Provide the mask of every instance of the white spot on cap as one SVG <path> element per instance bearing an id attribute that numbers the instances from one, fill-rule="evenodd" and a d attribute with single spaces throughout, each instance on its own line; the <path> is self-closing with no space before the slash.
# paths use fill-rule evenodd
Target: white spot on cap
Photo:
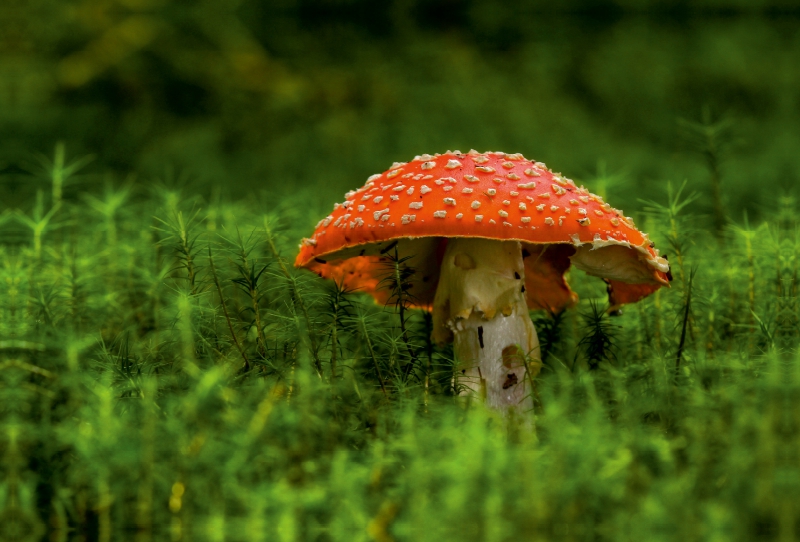
<path id="1" fill-rule="evenodd" d="M 390 168 L 390 169 L 395 170 L 406 164 L 405 162 L 394 162 Z"/>
<path id="2" fill-rule="evenodd" d="M 449 186 L 443 186 L 443 191 L 448 192 L 452 190 L 455 187 L 447 185 Z"/>
<path id="3" fill-rule="evenodd" d="M 302 244 L 308 246 L 315 246 L 317 245 L 317 241 L 313 239 L 308 238 L 304 238 L 302 241 Z"/>
<path id="4" fill-rule="evenodd" d="M 421 209 L 423 207 L 423 203 L 421 202 L 412 202 L 409 204 L 409 208 L 417 210 Z"/>
<path id="5" fill-rule="evenodd" d="M 475 215 L 475 217 L 474 217 L 476 222 L 482 222 L 483 218 L 483 215 Z"/>
<path id="6" fill-rule="evenodd" d="M 570 199 L 569 202 L 572 205 L 579 205 L 580 202 L 578 200 L 574 199 Z"/>
<path id="7" fill-rule="evenodd" d="M 358 212 L 363 212 L 365 209 L 365 205 L 359 205 L 357 208 Z"/>
<path id="8" fill-rule="evenodd" d="M 509 213 L 504 210 L 499 210 L 498 214 L 502 217 L 505 218 L 507 218 Z"/>
<path id="9" fill-rule="evenodd" d="M 519 195 L 519 192 L 515 191 L 511 191 L 509 192 L 510 196 L 515 197 Z"/>
<path id="10" fill-rule="evenodd" d="M 527 207 L 525 203 L 524 202 L 520 202 L 519 205 L 519 209 L 522 211 L 526 211 L 527 209 Z"/>
<path id="11" fill-rule="evenodd" d="M 383 200 L 383 196 L 375 196 L 377 197 L 373 198 L 373 202 L 377 204 L 381 202 Z"/>
<path id="12" fill-rule="evenodd" d="M 527 176 L 536 177 L 542 176 L 541 175 L 541 173 L 531 168 L 527 168 L 524 172 Z"/>
<path id="13" fill-rule="evenodd" d="M 546 217 L 544 222 L 545 222 L 546 225 L 552 226 L 555 224 L 554 220 L 550 217 Z"/>
<path id="14" fill-rule="evenodd" d="M 489 222 L 491 224 L 496 224 L 496 221 L 494 219 L 490 219 Z"/>
<path id="15" fill-rule="evenodd" d="M 543 204 L 538 204 L 540 205 L 536 205 L 536 210 L 539 211 L 544 211 L 545 205 Z"/>
<path id="16" fill-rule="evenodd" d="M 461 219 L 463 217 L 463 213 L 460 213 L 456 214 L 456 219 Z"/>
<path id="17" fill-rule="evenodd" d="M 364 220 L 362 218 L 358 217 L 354 220 L 354 221 L 350 223 L 350 228 L 353 229 L 358 226 L 362 226 L 364 224 Z"/>
<path id="18" fill-rule="evenodd" d="M 375 219 L 376 221 L 380 219 L 382 215 L 389 212 L 388 208 L 385 209 L 373 212 L 374 221 Z"/>
<path id="19" fill-rule="evenodd" d="M 401 167 L 400 169 L 396 169 L 392 171 L 390 171 L 387 175 L 387 179 L 390 179 L 395 177 L 401 173 L 402 169 Z"/>
<path id="20" fill-rule="evenodd" d="M 617 217 L 613 217 L 610 221 L 612 225 L 613 226 L 618 227 L 620 223 L 619 219 Z"/>
<path id="21" fill-rule="evenodd" d="M 527 223 L 531 222 L 531 217 L 521 217 L 521 222 L 526 223 Z"/>
<path id="22" fill-rule="evenodd" d="M 436 162 L 432 161 L 426 161 L 421 165 L 421 169 L 426 170 L 434 168 L 436 166 Z"/>
<path id="23" fill-rule="evenodd" d="M 453 198 L 451 198 L 447 197 L 449 198 L 444 198 L 443 202 L 444 200 L 445 205 L 454 206 L 456 205 L 456 200 Z"/>
<path id="24" fill-rule="evenodd" d="M 333 217 L 329 215 L 324 219 L 322 221 L 322 226 L 324 227 L 328 227 L 333 219 Z"/>
<path id="25" fill-rule="evenodd" d="M 503 225 L 505 226 L 512 227 L 512 224 L 506 221 L 503 221 Z"/>
<path id="26" fill-rule="evenodd" d="M 481 204 L 481 202 L 477 200 L 476 200 L 471 203 L 471 207 L 472 209 L 476 209 L 480 208 Z"/>
<path id="27" fill-rule="evenodd" d="M 396 186 L 395 187 L 391 189 L 396 192 L 399 192 L 405 189 L 405 185 L 401 185 L 403 184 Z"/>
<path id="28" fill-rule="evenodd" d="M 416 217 L 415 215 L 408 214 L 406 215 L 402 215 L 401 218 L 401 224 L 405 225 L 411 222 L 414 222 Z"/>
<path id="29" fill-rule="evenodd" d="M 515 165 L 513 162 L 507 161 L 502 163 L 502 166 L 507 169 L 512 169 Z"/>
<path id="30" fill-rule="evenodd" d="M 584 203 L 588 203 L 589 201 L 589 197 L 587 196 L 579 196 L 579 199 Z"/>
<path id="31" fill-rule="evenodd" d="M 587 215 L 587 212 L 585 208 L 579 208 L 578 211 L 579 214 L 585 216 Z"/>
<path id="32" fill-rule="evenodd" d="M 386 214 L 381 217 L 381 221 L 386 222 L 390 219 L 390 215 L 388 214 Z"/>
<path id="33" fill-rule="evenodd" d="M 446 182 L 452 183 L 453 184 L 457 184 L 457 180 L 455 178 L 451 177 L 443 177 L 439 180 Z"/>
<path id="34" fill-rule="evenodd" d="M 550 197 L 550 193 L 546 192 L 539 194 L 539 197 L 545 199 L 549 199 Z"/>
<path id="35" fill-rule="evenodd" d="M 463 167 L 460 161 L 454 159 L 450 159 L 445 166 L 446 169 L 454 169 L 459 167 Z"/>
<path id="36" fill-rule="evenodd" d="M 560 186 L 556 184 L 552 184 L 551 187 L 554 193 L 560 196 L 566 193 L 566 190 L 564 189 Z"/>
<path id="37" fill-rule="evenodd" d="M 496 190 L 492 188 L 486 190 L 487 195 L 491 197 L 496 195 Z"/>
<path id="38" fill-rule="evenodd" d="M 589 218 L 587 217 L 579 219 L 576 221 L 582 226 L 589 226 L 591 223 Z"/>
<path id="39" fill-rule="evenodd" d="M 559 208 L 558 206 L 554 205 L 553 204 L 550 208 L 551 213 L 552 212 L 556 212 Z"/>
<path id="40" fill-rule="evenodd" d="M 474 169 L 477 171 L 483 173 L 494 173 L 495 171 L 496 170 L 492 167 L 488 166 L 479 166 Z"/>
<path id="41" fill-rule="evenodd" d="M 390 195 L 390 200 L 393 201 L 398 201 L 400 198 L 400 196 L 398 195 Z"/>
<path id="42" fill-rule="evenodd" d="M 447 211 L 443 210 L 438 210 L 434 212 L 433 215 L 436 218 L 445 218 L 447 214 Z"/>
<path id="43" fill-rule="evenodd" d="M 368 184 L 370 182 L 372 182 L 380 178 L 382 174 L 374 174 L 370 176 L 369 176 L 367 180 Z"/>
<path id="44" fill-rule="evenodd" d="M 602 217 L 604 216 L 604 213 L 601 211 L 597 209 L 595 209 L 594 212 L 597 216 Z"/>
<path id="45" fill-rule="evenodd" d="M 502 203 L 507 206 L 511 204 L 510 200 L 503 200 Z"/>
<path id="46" fill-rule="evenodd" d="M 482 164 L 488 162 L 489 159 L 485 156 L 481 155 L 475 157 L 474 160 L 475 163 Z"/>
<path id="47" fill-rule="evenodd" d="M 440 178 L 440 179 L 435 180 L 434 183 L 440 186 L 444 184 L 445 184 L 444 180 Z"/>
<path id="48" fill-rule="evenodd" d="M 465 194 L 469 194 L 473 193 L 473 189 L 468 187 L 464 187 L 462 190 L 462 193 Z"/>
<path id="49" fill-rule="evenodd" d="M 506 176 L 508 179 L 516 181 L 520 179 L 521 178 L 517 175 L 513 173 L 508 173 Z"/>
<path id="50" fill-rule="evenodd" d="M 369 194 L 365 194 L 367 195 L 362 196 L 361 201 L 365 201 L 370 199 L 372 196 Z"/>
<path id="51" fill-rule="evenodd" d="M 343 216 L 339 216 L 333 224 L 334 227 L 338 227 L 339 225 L 342 221 L 344 217 Z"/>
<path id="52" fill-rule="evenodd" d="M 422 185 L 420 189 L 420 194 L 424 195 L 432 191 L 432 189 L 426 185 Z"/>
<path id="53" fill-rule="evenodd" d="M 465 175 L 464 178 L 467 182 L 476 183 L 480 181 L 479 178 L 476 177 L 471 175 Z"/>
<path id="54" fill-rule="evenodd" d="M 532 181 L 533 182 L 517 184 L 519 185 L 516 186 L 521 189 L 533 189 L 536 187 L 536 183 Z"/>
<path id="55" fill-rule="evenodd" d="M 414 187 L 410 187 L 406 192 L 408 195 L 412 195 L 414 191 Z"/>

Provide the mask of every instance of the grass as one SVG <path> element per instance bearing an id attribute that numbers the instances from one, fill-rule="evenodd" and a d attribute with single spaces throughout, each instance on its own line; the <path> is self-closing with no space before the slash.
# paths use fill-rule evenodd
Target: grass
<path id="1" fill-rule="evenodd" d="M 0 251 L 0 377 L 3 409 L 0 420 L 0 539 L 116 540 L 122 537 L 227 540 L 787 540 L 800 536 L 797 412 L 788 407 L 798 392 L 798 236 L 795 201 L 786 195 L 772 221 L 756 226 L 744 222 L 704 234 L 691 210 L 698 196 L 668 187 L 661 201 L 646 202 L 642 221 L 673 262 L 673 285 L 615 316 L 606 315 L 604 283 L 573 271 L 569 279 L 582 298 L 580 306 L 559 315 L 533 314 L 543 345 L 544 370 L 537 383 L 536 431 L 527 423 L 509 425 L 475 401 L 454 393 L 452 351 L 430 343 L 430 317 L 408 308 L 403 260 L 393 258 L 385 282 L 393 301 L 386 308 L 291 267 L 296 240 L 313 226 L 312 217 L 298 216 L 296 201 L 273 202 L 270 213 L 253 201 L 204 200 L 166 185 L 108 181 L 101 191 L 70 189 L 70 179 L 88 160 L 66 160 L 63 147 L 42 163 L 49 183 L 26 208 L 1 215 L 7 240 Z"/>

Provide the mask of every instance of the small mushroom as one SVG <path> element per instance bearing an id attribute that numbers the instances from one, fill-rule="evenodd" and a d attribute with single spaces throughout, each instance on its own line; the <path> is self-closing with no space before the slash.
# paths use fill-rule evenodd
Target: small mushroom
<path id="1" fill-rule="evenodd" d="M 530 161 L 518 154 L 449 152 L 439 155 L 424 155 L 406 163 L 396 163 L 386 172 L 371 176 L 363 187 L 348 193 L 344 204 L 336 204 L 332 213 L 321 220 L 311 238 L 302 241 L 295 265 L 370 294 L 379 302 L 386 302 L 388 294 L 379 287 L 382 255 L 395 247 L 416 271 L 410 291 L 419 308 L 433 311 L 433 339 L 439 343 L 453 342 L 461 381 L 471 393 L 484 394 L 488 405 L 506 412 L 531 408 L 528 369 L 535 375 L 541 368 L 538 339 L 527 310 L 544 309 L 557 313 L 578 301 L 563 277 L 570 265 L 607 280 L 612 309 L 640 300 L 668 283 L 669 264 L 631 220 L 590 192 L 538 162 Z M 381 198 L 387 193 L 397 197 Z"/>

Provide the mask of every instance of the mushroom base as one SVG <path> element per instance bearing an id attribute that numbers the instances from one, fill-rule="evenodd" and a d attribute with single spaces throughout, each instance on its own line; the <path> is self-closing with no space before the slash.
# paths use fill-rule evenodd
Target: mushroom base
<path id="1" fill-rule="evenodd" d="M 531 342 L 537 343 L 536 336 L 527 313 L 523 315 L 513 314 L 508 317 L 501 315 L 489 320 L 474 312 L 468 319 L 454 322 L 454 351 L 459 362 L 456 384 L 462 388 L 461 394 L 473 394 L 481 396 L 489 407 L 506 412 L 510 409 L 519 413 L 530 410 L 533 406 L 530 383 L 527 373 L 525 355 Z M 538 372 L 539 364 L 538 358 L 527 362 L 532 371 Z"/>
<path id="2" fill-rule="evenodd" d="M 477 394 L 484 398 L 488 406 L 505 412 L 519 414 L 532 408 L 532 394 L 528 369 L 534 377 L 540 370 L 537 335 L 530 319 L 524 294 L 524 270 L 520 242 L 459 238 L 449 240 L 443 259 L 433 310 L 434 340 L 440 343 L 452 340 L 458 364 L 456 384 L 462 387 L 462 394 Z"/>

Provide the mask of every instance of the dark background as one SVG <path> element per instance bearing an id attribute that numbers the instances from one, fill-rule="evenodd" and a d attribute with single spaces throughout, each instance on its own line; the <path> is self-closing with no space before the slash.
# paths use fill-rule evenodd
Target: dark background
<path id="1" fill-rule="evenodd" d="M 313 206 L 326 209 L 347 190 L 363 184 L 365 177 L 418 154 L 470 149 L 521 152 L 610 197 L 613 204 L 637 210 L 640 198 L 663 198 L 665 182 L 687 179 L 693 189 L 707 193 L 710 181 L 701 143 L 687 136 L 683 119 L 716 127 L 726 208 L 732 221 L 768 215 L 777 197 L 798 185 L 798 150 L 800 146 L 800 11 L 796 2 L 769 0 L 706 0 L 687 2 L 563 1 L 555 9 L 539 1 L 445 0 L 247 0 L 165 1 L 155 0 L 3 1 L 0 14 L 0 177 L 5 205 L 26 207 L 39 183 L 35 154 L 51 155 L 58 140 L 66 144 L 68 159 L 88 154 L 96 155 L 83 180 L 66 187 L 65 198 L 89 189 L 101 179 L 119 179 L 134 172 L 141 187 L 155 182 L 182 184 L 204 196 L 216 192 L 236 198 L 260 192 L 264 207 L 280 204 L 282 194 L 307 191 Z M 710 198 L 702 198 L 699 209 L 710 213 Z"/>

